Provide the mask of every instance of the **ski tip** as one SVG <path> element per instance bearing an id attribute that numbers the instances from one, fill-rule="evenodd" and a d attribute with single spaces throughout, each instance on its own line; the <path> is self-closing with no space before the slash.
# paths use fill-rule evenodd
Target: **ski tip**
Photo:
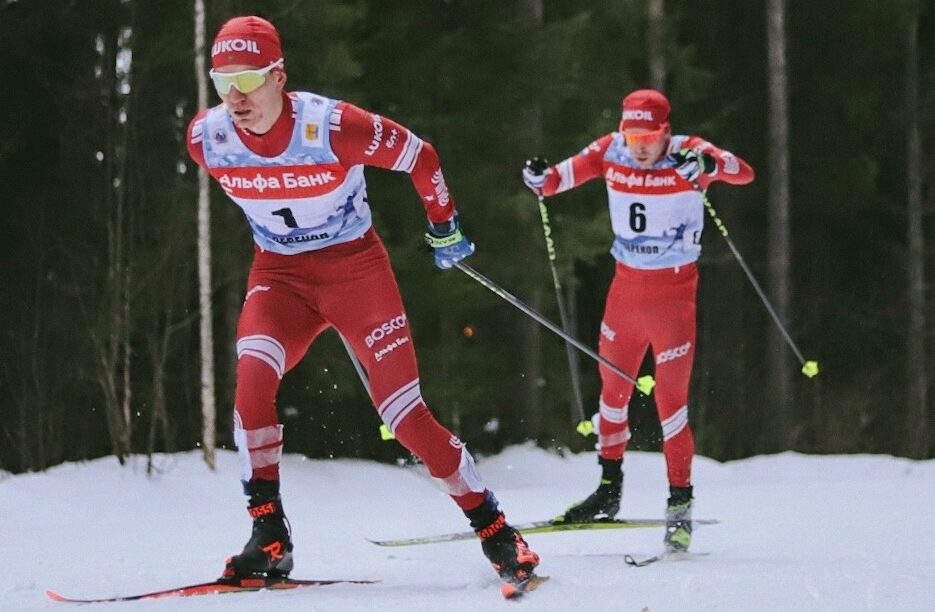
<path id="1" fill-rule="evenodd" d="M 627 565 L 634 567 L 643 567 L 662 560 L 664 555 L 658 554 L 638 559 L 629 554 L 624 555 L 624 560 Z"/>
<path id="2" fill-rule="evenodd" d="M 535 590 L 544 582 L 549 580 L 548 576 L 534 575 L 524 581 L 518 583 L 508 582 L 501 583 L 501 593 L 505 599 L 517 599 L 521 597 L 526 593 Z"/>
<path id="3" fill-rule="evenodd" d="M 512 583 L 505 582 L 502 583 L 500 588 L 502 596 L 506 599 L 513 599 L 521 596 L 522 592 L 518 586 Z"/>
<path id="4" fill-rule="evenodd" d="M 651 564 L 664 561 L 683 561 L 702 558 L 711 555 L 707 552 L 674 551 L 670 552 L 665 552 L 649 556 L 637 558 L 629 554 L 624 555 L 624 560 L 627 565 L 634 567 L 644 567 Z"/>
<path id="5" fill-rule="evenodd" d="M 56 592 L 52 590 L 47 589 L 46 594 L 49 599 L 59 602 L 63 602 L 67 600 L 67 598 Z"/>

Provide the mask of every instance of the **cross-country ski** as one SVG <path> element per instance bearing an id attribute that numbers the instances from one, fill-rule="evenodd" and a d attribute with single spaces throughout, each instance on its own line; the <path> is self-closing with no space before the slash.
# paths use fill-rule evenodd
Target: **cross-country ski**
<path id="1" fill-rule="evenodd" d="M 524 534 L 537 534 L 576 531 L 659 528 L 665 527 L 666 523 L 665 519 L 604 519 L 585 522 L 567 522 L 552 520 L 521 523 L 513 526 Z M 476 533 L 469 531 L 395 539 L 377 540 L 367 538 L 370 542 L 378 546 L 393 547 L 431 544 L 476 539 Z M 696 519 L 692 521 L 694 525 L 715 525 L 721 522 L 715 519 Z"/>
<path id="2" fill-rule="evenodd" d="M 252 592 L 263 590 L 286 590 L 342 584 L 377 584 L 378 580 L 331 579 L 313 580 L 282 578 L 268 578 L 257 577 L 234 580 L 218 580 L 132 595 L 113 596 L 94 598 L 76 598 L 65 596 L 53 590 L 46 590 L 47 596 L 53 601 L 65 603 L 102 603 L 185 597 Z"/>

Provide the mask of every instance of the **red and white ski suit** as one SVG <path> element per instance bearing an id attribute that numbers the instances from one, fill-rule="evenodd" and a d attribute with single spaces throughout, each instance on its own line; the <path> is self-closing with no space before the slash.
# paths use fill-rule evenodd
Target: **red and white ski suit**
<path id="1" fill-rule="evenodd" d="M 218 182 L 230 198 L 242 208 L 253 231 L 256 250 L 237 331 L 237 382 L 235 396 L 235 438 L 241 459 L 243 479 L 278 480 L 284 437 L 275 402 L 282 377 L 302 359 L 314 339 L 330 326 L 339 331 L 366 370 L 371 398 L 382 419 L 399 441 L 424 462 L 430 473 L 464 510 L 480 506 L 486 490 L 463 443 L 433 418 L 421 395 L 416 357 L 407 316 L 387 253 L 372 224 L 362 166 L 374 166 L 408 173 L 431 222 L 443 222 L 453 217 L 456 205 L 449 195 L 435 150 L 400 124 L 347 103 L 304 92 L 284 93 L 284 111 L 269 132 L 260 136 L 235 128 L 225 104 L 200 112 L 188 126 L 188 154 Z"/>
<path id="2" fill-rule="evenodd" d="M 651 168 L 642 169 L 629 153 L 622 133 L 615 132 L 599 138 L 576 155 L 548 169 L 542 195 L 550 196 L 572 189 L 592 179 L 603 178 L 606 183 L 614 241 L 611 252 L 616 261 L 615 275 L 608 292 L 599 342 L 599 354 L 632 376 L 637 373 L 647 348 L 651 347 L 655 358 L 655 398 L 663 436 L 663 446 L 670 486 L 683 487 L 691 485 L 691 463 L 695 448 L 688 416 L 688 394 L 696 341 L 696 299 L 698 276 L 696 263 L 701 251 L 700 239 L 705 215 L 702 193 L 676 173 L 673 162 L 665 156 L 683 149 L 699 149 L 715 158 L 717 169 L 697 179 L 701 190 L 717 179 L 734 185 L 752 182 L 755 173 L 746 162 L 695 136 L 672 136 L 665 153 Z M 600 371 L 602 386 L 599 407 L 599 445 L 602 458 L 622 459 L 630 436 L 628 406 L 633 386 L 602 364 Z"/>

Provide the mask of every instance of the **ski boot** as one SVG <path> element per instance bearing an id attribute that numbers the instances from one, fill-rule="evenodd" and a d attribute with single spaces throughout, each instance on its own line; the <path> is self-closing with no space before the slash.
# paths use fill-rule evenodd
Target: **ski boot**
<path id="1" fill-rule="evenodd" d="M 502 581 L 501 591 L 505 598 L 511 598 L 535 587 L 540 579 L 533 573 L 539 562 L 539 556 L 530 549 L 520 533 L 506 522 L 504 514 L 499 510 L 496 498 L 488 490 L 485 500 L 479 507 L 465 512 L 473 529 L 480 539 L 483 552 Z"/>
<path id="2" fill-rule="evenodd" d="M 686 552 L 690 546 L 692 530 L 692 517 L 693 487 L 670 487 L 670 496 L 667 503 L 666 516 L 666 530 L 664 538 L 664 542 L 666 553 L 673 553 Z"/>
<path id="3" fill-rule="evenodd" d="M 258 576 L 286 578 L 293 568 L 291 529 L 283 511 L 282 504 L 279 494 L 279 483 L 274 481 L 252 480 L 245 484 L 245 490 L 250 496 L 248 512 L 253 519 L 252 535 L 241 553 L 228 558 L 221 579 L 238 580 L 245 577 Z"/>
<path id="4" fill-rule="evenodd" d="M 555 522 L 579 523 L 613 519 L 620 509 L 623 477 L 622 466 L 622 459 L 614 460 L 599 458 L 599 462 L 602 468 L 602 477 L 598 488 L 586 499 L 568 508 L 563 515 L 556 517 Z"/>

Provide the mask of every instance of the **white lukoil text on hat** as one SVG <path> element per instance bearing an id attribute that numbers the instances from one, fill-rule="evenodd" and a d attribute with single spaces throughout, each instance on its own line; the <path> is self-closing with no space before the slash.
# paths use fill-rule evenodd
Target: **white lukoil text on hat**
<path id="1" fill-rule="evenodd" d="M 228 39 L 215 42 L 212 47 L 212 56 L 227 52 L 247 52 L 261 54 L 256 41 L 243 39 Z"/>
<path id="2" fill-rule="evenodd" d="M 654 120 L 652 112 L 648 110 L 642 110 L 639 109 L 635 110 L 625 110 L 623 113 L 623 120 L 639 120 L 652 121 Z"/>

